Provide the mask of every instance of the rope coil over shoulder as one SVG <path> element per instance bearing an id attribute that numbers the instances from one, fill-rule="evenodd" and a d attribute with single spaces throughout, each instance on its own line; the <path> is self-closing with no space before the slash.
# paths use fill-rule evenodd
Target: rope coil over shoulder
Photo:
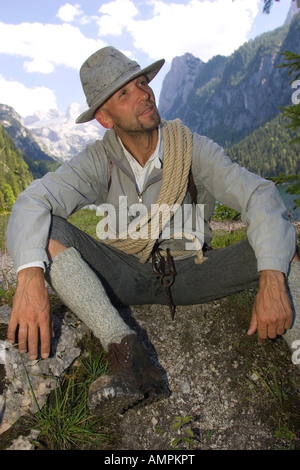
<path id="1" fill-rule="evenodd" d="M 178 119 L 175 120 L 167 122 L 163 121 L 162 130 L 164 150 L 164 159 L 162 185 L 156 203 L 156 211 L 149 212 L 140 222 L 139 226 L 133 230 L 135 236 L 131 237 L 131 233 L 129 228 L 126 238 L 119 237 L 112 239 L 106 238 L 104 242 L 128 254 L 134 254 L 139 256 L 140 262 L 145 263 L 150 259 L 153 248 L 158 240 L 149 236 L 149 229 L 150 225 L 153 234 L 153 227 L 157 230 L 154 233 L 161 233 L 164 216 L 164 207 L 168 214 L 170 214 L 170 209 L 176 204 L 181 205 L 185 197 L 187 191 L 192 160 L 193 142 L 193 136 L 189 129 Z M 195 242 L 197 255 L 195 261 L 198 265 L 205 259 L 199 242 L 194 235 L 185 233 L 181 234 L 175 233 L 171 235 L 172 238 L 181 235 Z M 187 253 L 183 251 L 174 251 L 171 256 L 178 256 Z M 137 239 L 136 235 L 137 229 L 141 237 Z"/>

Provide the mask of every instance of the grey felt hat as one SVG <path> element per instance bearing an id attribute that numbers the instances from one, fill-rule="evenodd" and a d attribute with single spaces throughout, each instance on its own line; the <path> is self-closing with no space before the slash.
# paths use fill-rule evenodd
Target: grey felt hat
<path id="1" fill-rule="evenodd" d="M 99 50 L 92 55 L 85 61 L 80 70 L 80 76 L 82 85 L 86 98 L 89 109 L 83 113 L 76 119 L 76 123 L 82 123 L 90 121 L 94 118 L 96 110 L 112 95 L 120 88 L 133 79 L 141 75 L 146 75 L 150 82 L 159 71 L 165 62 L 164 59 L 159 60 L 142 70 L 137 62 L 130 59 L 113 47 L 109 46 Z"/>

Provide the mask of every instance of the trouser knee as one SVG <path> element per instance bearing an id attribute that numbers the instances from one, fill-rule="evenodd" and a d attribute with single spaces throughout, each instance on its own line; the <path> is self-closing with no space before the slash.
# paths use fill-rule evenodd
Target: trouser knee
<path id="1" fill-rule="evenodd" d="M 67 248 L 74 246 L 75 242 L 75 236 L 74 232 L 76 228 L 65 219 L 57 216 L 52 216 L 49 234 L 49 239 L 52 239 L 58 242 L 62 245 Z"/>

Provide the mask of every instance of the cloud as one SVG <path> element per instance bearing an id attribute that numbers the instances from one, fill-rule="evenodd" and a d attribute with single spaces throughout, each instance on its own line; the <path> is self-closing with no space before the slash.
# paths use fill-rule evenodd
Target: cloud
<path id="1" fill-rule="evenodd" d="M 34 23 L 23 23 L 16 25 L 0 23 L 0 53 L 7 54 L 20 58 L 24 58 L 24 69 L 28 72 L 36 72 L 48 74 L 54 71 L 56 66 L 64 65 L 78 70 L 85 59 L 91 54 L 100 48 L 106 45 L 101 39 L 91 39 L 84 36 L 78 28 L 66 23 L 61 25 Z"/>
<path id="2" fill-rule="evenodd" d="M 152 16 L 145 19 L 139 19 L 143 9 L 143 3 L 134 3 L 130 0 L 116 0 L 103 5 L 99 11 L 102 15 L 98 21 L 99 29 L 99 36 L 103 38 L 108 34 L 121 35 L 124 30 L 130 33 L 135 47 L 144 52 L 152 59 L 158 59 L 162 57 L 171 62 L 174 57 L 189 52 L 205 61 L 217 54 L 229 55 L 244 42 L 255 18 L 259 11 L 261 0 L 244 1 L 240 0 L 207 0 L 201 1 L 195 0 L 179 3 L 168 3 L 162 0 L 148 0 L 147 8 L 152 7 Z M 141 9 L 137 13 L 137 7 Z"/>
<path id="3" fill-rule="evenodd" d="M 72 5 L 68 3 L 66 3 L 66 4 L 59 8 L 58 12 L 56 16 L 60 19 L 65 22 L 70 22 L 74 21 L 77 16 L 81 16 L 82 12 L 81 8 L 79 4 Z"/>
<path id="4" fill-rule="evenodd" d="M 33 113 L 38 110 L 42 111 L 46 111 L 57 108 L 56 97 L 53 91 L 48 88 L 44 87 L 27 88 L 24 84 L 17 81 L 8 81 L 0 74 L 0 103 L 9 105 L 15 109 L 17 113 L 24 117 Z"/>
<path id="5" fill-rule="evenodd" d="M 55 80 L 63 80 L 65 71 L 64 66 L 77 71 L 89 55 L 109 43 L 118 47 L 127 55 L 138 60 L 142 54 L 144 62 L 156 60 L 163 57 L 169 62 L 176 56 L 189 52 L 205 61 L 217 54 L 229 55 L 247 40 L 247 35 L 261 7 L 261 0 L 111 0 L 95 1 L 96 9 L 89 14 L 87 8 L 84 12 L 86 2 L 62 0 L 56 16 L 62 23 L 56 20 L 51 24 L 34 23 L 6 24 L 0 21 L 0 53 L 4 65 L 1 71 L 0 102 L 13 105 L 21 115 L 31 114 L 36 105 L 44 110 L 57 107 L 55 93 L 48 87 L 51 78 L 55 90 Z M 10 70 L 10 61 L 5 61 L 9 56 L 15 59 L 13 63 L 27 72 L 26 83 L 29 83 L 28 74 L 37 73 L 52 77 L 37 77 L 45 87 L 29 88 L 23 85 L 20 70 L 16 81 L 4 80 L 12 77 Z M 70 90 L 66 90 L 63 99 L 67 100 L 68 92 L 74 91 L 70 85 Z"/>
<path id="6" fill-rule="evenodd" d="M 116 0 L 105 4 L 98 10 L 101 16 L 97 22 L 99 29 L 98 35 L 101 37 L 108 35 L 121 35 L 123 31 L 139 12 L 134 3 L 130 0 Z"/>
<path id="7" fill-rule="evenodd" d="M 124 40 L 124 48 L 129 49 L 129 45 L 124 39 L 130 36 L 133 44 L 131 55 L 135 53 L 133 49 L 147 54 L 152 61 L 162 57 L 171 62 L 174 57 L 189 52 L 205 61 L 217 54 L 229 55 L 247 39 L 247 35 L 258 12 L 261 0 L 213 0 L 191 0 L 180 3 L 169 3 L 165 0 L 149 0 L 145 2 L 134 2 L 130 0 L 113 0 L 106 3 L 102 3 L 97 16 L 86 17 L 78 4 L 64 4 L 58 11 L 57 15 L 64 23 L 60 24 L 25 23 L 17 24 L 0 23 L 0 53 L 14 56 L 24 60 L 23 65 L 26 72 L 48 74 L 54 72 L 57 66 L 67 66 L 78 70 L 85 59 L 98 49 L 107 45 L 105 38 L 113 35 Z M 98 38 L 86 37 L 78 27 L 69 23 L 78 18 L 80 25 L 92 22 L 98 26 Z"/>

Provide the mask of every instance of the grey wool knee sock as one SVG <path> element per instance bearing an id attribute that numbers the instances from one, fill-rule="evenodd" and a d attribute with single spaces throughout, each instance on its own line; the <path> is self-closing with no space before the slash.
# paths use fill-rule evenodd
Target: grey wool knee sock
<path id="1" fill-rule="evenodd" d="M 103 348 L 107 351 L 110 343 L 119 343 L 123 337 L 134 333 L 121 318 L 117 310 L 111 303 L 103 287 L 101 282 L 93 271 L 83 259 L 78 251 L 74 248 L 68 248 L 55 256 L 52 261 L 50 266 L 49 273 L 51 284 L 53 288 L 61 299 L 70 310 L 91 329 L 95 336 L 100 339 Z"/>
<path id="2" fill-rule="evenodd" d="M 293 343 L 296 341 L 300 341 L 300 261 L 296 261 L 290 263 L 290 269 L 287 278 L 288 291 L 290 296 L 294 315 L 294 320 L 292 328 L 288 330 L 283 336 L 284 339 L 290 348 L 292 349 Z"/>

